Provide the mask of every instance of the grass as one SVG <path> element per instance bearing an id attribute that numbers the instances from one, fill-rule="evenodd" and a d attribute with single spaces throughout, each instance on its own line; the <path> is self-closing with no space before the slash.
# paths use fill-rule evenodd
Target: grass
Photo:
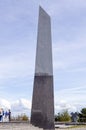
<path id="1" fill-rule="evenodd" d="M 72 129 L 76 130 L 78 128 L 86 128 L 86 125 L 75 125 L 68 128 L 65 128 L 65 130 L 69 130 Z"/>
<path id="2" fill-rule="evenodd" d="M 70 126 L 69 128 L 59 128 L 56 130 L 78 130 L 79 127 L 79 129 L 86 128 L 86 125 L 72 125 L 74 126 Z"/>

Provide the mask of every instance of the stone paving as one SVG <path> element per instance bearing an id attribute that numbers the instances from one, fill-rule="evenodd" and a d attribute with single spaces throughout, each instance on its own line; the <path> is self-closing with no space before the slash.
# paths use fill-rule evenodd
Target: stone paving
<path id="1" fill-rule="evenodd" d="M 28 123 L 0 123 L 0 130 L 42 130 L 44 129 L 40 129 L 33 126 Z"/>
<path id="2" fill-rule="evenodd" d="M 44 130 L 40 128 L 38 128 L 33 126 L 28 123 L 0 123 L 0 130 Z M 82 126 L 84 127 L 78 128 L 57 128 L 54 130 L 86 130 L 86 127 Z"/>

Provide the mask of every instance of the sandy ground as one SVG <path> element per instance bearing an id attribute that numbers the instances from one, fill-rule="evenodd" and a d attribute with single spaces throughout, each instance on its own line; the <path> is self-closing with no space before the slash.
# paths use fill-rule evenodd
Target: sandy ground
<path id="1" fill-rule="evenodd" d="M 31 125 L 27 123 L 0 123 L 0 130 L 44 130 L 39 128 L 38 128 Z M 60 128 L 61 129 L 57 128 L 54 130 L 86 130 L 86 127 L 83 126 L 82 128 L 64 128 L 66 129 Z"/>

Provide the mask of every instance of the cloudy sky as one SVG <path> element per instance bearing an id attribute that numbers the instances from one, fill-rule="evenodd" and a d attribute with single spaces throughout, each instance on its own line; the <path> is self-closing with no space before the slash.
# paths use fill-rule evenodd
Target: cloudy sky
<path id="1" fill-rule="evenodd" d="M 30 108 L 30 103 L 32 99 L 33 83 L 34 74 L 35 66 L 35 56 L 36 52 L 37 34 L 38 17 L 39 5 L 43 7 L 51 17 L 52 27 L 52 35 L 53 57 L 53 61 L 54 83 L 55 105 L 55 112 L 65 108 L 71 109 L 75 111 L 82 107 L 86 106 L 86 49 L 86 0 L 0 0 L 0 99 L 1 103 L 0 106 L 3 106 L 5 103 L 7 107 L 14 106 L 18 107 L 12 107 L 18 110 L 19 106 L 25 106 L 24 108 Z"/>

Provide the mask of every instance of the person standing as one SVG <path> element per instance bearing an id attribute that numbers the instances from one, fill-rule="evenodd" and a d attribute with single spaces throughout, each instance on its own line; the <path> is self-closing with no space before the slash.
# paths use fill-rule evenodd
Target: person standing
<path id="1" fill-rule="evenodd" d="M 10 117 L 8 117 L 10 122 L 11 120 L 11 113 L 10 108 L 8 114 L 9 112 L 8 116 Z"/>
<path id="2" fill-rule="evenodd" d="M 4 121 L 3 120 L 3 116 L 2 109 L 0 109 L 0 122 Z"/>

